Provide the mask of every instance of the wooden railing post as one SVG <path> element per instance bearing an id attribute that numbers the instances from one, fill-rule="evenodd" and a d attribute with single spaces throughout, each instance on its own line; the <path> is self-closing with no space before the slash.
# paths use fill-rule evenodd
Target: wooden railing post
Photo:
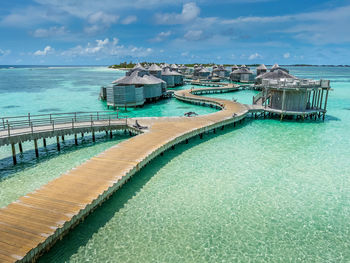
<path id="1" fill-rule="evenodd" d="M 28 123 L 30 127 L 30 122 L 31 124 L 30 119 L 30 113 L 28 113 Z"/>
<path id="2" fill-rule="evenodd" d="M 34 123 L 30 122 L 31 132 L 33 135 L 33 124 Z"/>
<path id="3" fill-rule="evenodd" d="M 93 118 L 92 114 L 90 115 L 91 119 L 91 127 L 93 127 Z"/>
<path id="4" fill-rule="evenodd" d="M 10 126 L 8 120 L 7 121 L 8 135 L 10 138 Z"/>
<path id="5" fill-rule="evenodd" d="M 54 132 L 54 119 L 52 122 L 52 128 Z"/>

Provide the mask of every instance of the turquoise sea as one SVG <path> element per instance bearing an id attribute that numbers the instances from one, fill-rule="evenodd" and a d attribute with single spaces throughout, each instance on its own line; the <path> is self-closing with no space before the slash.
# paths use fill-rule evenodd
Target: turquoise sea
<path id="1" fill-rule="evenodd" d="M 350 69 L 329 67 L 290 67 L 291 73 L 299 77 L 330 79 L 333 90 L 330 94 L 325 122 L 280 121 L 276 119 L 249 119 L 235 128 L 231 127 L 216 134 L 206 134 L 203 140 L 191 139 L 189 144 L 178 145 L 175 150 L 170 150 L 143 169 L 105 203 L 41 258 L 39 262 L 350 262 Z M 0 115 L 11 115 L 57 111 L 106 110 L 105 105 L 97 99 L 98 89 L 124 73 L 101 68 L 56 68 L 0 69 Z M 66 139 L 62 153 L 56 153 L 54 145 L 45 150 L 41 149 L 40 159 L 36 160 L 32 151 L 25 152 L 15 168 L 11 166 L 10 150 L 5 147 L 0 148 L 0 207 L 5 205 L 109 147 L 129 137 L 117 133 L 112 141 L 102 134 L 94 145 L 87 136 L 80 142 L 81 146 L 75 147 L 70 139 Z M 212 109 L 191 105 L 171 99 L 130 111 L 124 114 L 134 116 L 179 116 L 190 109 L 202 114 L 210 113 Z M 209 95 L 230 99 L 234 98 L 243 103 L 250 103 L 255 92 L 249 91 L 241 91 L 232 93 Z M 24 149 L 31 149 L 29 143 Z"/>

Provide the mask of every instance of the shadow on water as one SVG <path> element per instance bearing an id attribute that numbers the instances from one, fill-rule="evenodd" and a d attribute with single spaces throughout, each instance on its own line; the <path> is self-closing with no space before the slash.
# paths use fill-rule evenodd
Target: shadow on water
<path id="1" fill-rule="evenodd" d="M 49 113 L 54 112 L 60 112 L 63 110 L 59 108 L 44 108 L 46 109 L 41 109 L 37 111 L 40 112 Z"/>
<path id="2" fill-rule="evenodd" d="M 97 145 L 112 141 L 117 141 L 130 138 L 131 137 L 120 132 L 114 133 L 113 140 L 103 134 L 96 135 L 96 142 L 93 142 L 91 136 L 87 135 L 78 141 L 78 147 L 74 143 L 74 139 L 67 139 L 61 142 L 61 151 L 58 153 L 56 144 L 51 144 L 46 147 L 39 147 L 39 158 L 36 158 L 34 149 L 29 150 L 22 152 L 24 154 L 18 153 L 16 157 L 18 162 L 16 166 L 14 166 L 12 160 L 12 156 L 7 157 L 0 160 L 0 182 L 4 180 L 8 179 L 13 176 L 17 173 L 29 168 L 31 168 L 41 163 L 49 161 L 59 155 L 63 155 L 78 151 L 88 147 L 97 146 Z"/>
<path id="3" fill-rule="evenodd" d="M 158 156 L 138 172 L 126 183 L 106 201 L 89 215 L 86 219 L 72 230 L 61 240 L 56 243 L 51 249 L 51 250 L 39 258 L 38 262 L 64 262 L 68 262 L 71 256 L 75 254 L 79 249 L 81 247 L 87 244 L 91 237 L 107 224 L 128 202 L 130 200 L 136 196 L 155 174 L 173 159 L 195 146 L 208 141 L 218 136 L 226 134 L 245 127 L 252 122 L 248 120 L 241 124 L 237 124 L 235 128 L 233 125 L 225 126 L 224 130 L 218 129 L 216 134 L 211 133 L 206 135 L 201 139 L 197 136 L 189 140 L 187 145 L 183 142 L 177 145 L 174 151 L 170 149 L 165 152 L 163 156 Z"/>

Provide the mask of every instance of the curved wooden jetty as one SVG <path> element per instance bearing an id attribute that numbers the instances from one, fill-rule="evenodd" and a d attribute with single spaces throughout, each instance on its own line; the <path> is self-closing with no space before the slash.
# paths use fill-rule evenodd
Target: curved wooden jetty
<path id="1" fill-rule="evenodd" d="M 114 130 L 127 130 L 131 133 L 138 133 L 140 131 L 128 125 L 128 119 L 124 116 L 120 117 L 118 112 L 105 111 L 99 112 L 82 112 L 66 113 L 48 114 L 19 116 L 15 117 L 1 118 L 0 135 L 0 146 L 7 145 L 12 145 L 12 155 L 14 164 L 16 164 L 16 156 L 15 145 L 18 144 L 20 152 L 23 152 L 22 142 L 29 141 L 34 141 L 34 146 L 36 155 L 38 158 L 38 140 L 43 138 L 43 145 L 46 146 L 46 138 L 56 137 L 58 150 L 60 150 L 60 137 L 64 140 L 64 135 L 75 135 L 75 144 L 78 145 L 77 134 L 91 133 L 93 141 L 95 141 L 95 132 L 105 131 L 106 133 L 111 132 Z"/>
<path id="2" fill-rule="evenodd" d="M 202 89 L 175 91 L 175 97 L 186 102 L 202 104 L 221 108 L 221 111 L 203 116 L 189 117 L 136 118 L 142 126 L 148 126 L 142 133 L 109 149 L 66 173 L 35 191 L 24 196 L 0 210 L 0 262 L 24 262 L 35 261 L 41 254 L 47 250 L 58 240 L 119 188 L 125 182 L 140 169 L 158 155 L 179 143 L 197 135 L 202 137 L 204 132 L 217 129 L 244 119 L 249 111 L 244 105 L 232 101 L 196 96 L 195 92 L 205 92 Z M 219 92 L 233 87 L 210 88 Z M 136 121 L 134 119 L 128 121 L 128 127 Z"/>

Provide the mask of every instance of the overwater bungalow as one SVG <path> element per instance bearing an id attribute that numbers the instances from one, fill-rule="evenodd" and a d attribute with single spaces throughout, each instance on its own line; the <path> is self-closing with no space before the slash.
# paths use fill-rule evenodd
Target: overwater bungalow
<path id="1" fill-rule="evenodd" d="M 212 76 L 215 77 L 224 78 L 229 77 L 229 73 L 230 74 L 223 65 L 219 65 L 221 66 L 217 66 L 214 68 L 213 66 Z"/>
<path id="2" fill-rule="evenodd" d="M 142 75 L 148 74 L 148 70 L 145 68 L 139 63 L 137 63 L 132 69 L 127 72 L 126 71 L 126 76 L 130 76 L 134 71 L 138 71 L 139 73 L 139 75 L 144 76 Z"/>
<path id="3" fill-rule="evenodd" d="M 148 69 L 149 73 L 154 76 L 158 78 L 162 78 L 161 77 L 162 68 L 160 67 L 156 64 L 152 64 Z"/>
<path id="4" fill-rule="evenodd" d="M 162 79 L 167 83 L 167 87 L 171 88 L 172 87 L 183 85 L 183 75 L 175 71 L 171 71 L 167 66 L 161 73 L 162 75 Z"/>
<path id="5" fill-rule="evenodd" d="M 258 76 L 267 72 L 267 67 L 263 64 L 259 65 L 256 69 L 257 75 Z"/>
<path id="6" fill-rule="evenodd" d="M 239 69 L 239 68 L 236 64 L 232 66 L 231 71 L 232 72 Z"/>
<path id="7" fill-rule="evenodd" d="M 289 73 L 289 70 L 281 67 L 276 63 L 277 64 L 275 64 L 271 67 L 270 71 L 273 71 L 279 69 L 284 71 L 288 73 Z"/>
<path id="8" fill-rule="evenodd" d="M 252 81 L 253 79 L 253 73 L 249 68 L 244 65 L 242 65 L 239 69 L 235 70 L 234 71 L 230 73 L 230 77 L 231 81 L 238 82 L 246 83 Z"/>
<path id="9" fill-rule="evenodd" d="M 206 68 L 203 68 L 199 70 L 198 73 L 198 77 L 202 79 L 206 79 L 210 76 L 211 72 Z"/>
<path id="10" fill-rule="evenodd" d="M 282 120 L 285 115 L 299 116 L 304 119 L 306 117 L 320 117 L 322 113 L 324 119 L 326 111 L 328 97 L 328 93 L 330 89 L 330 80 L 318 80 L 300 79 L 280 69 L 275 69 L 274 71 L 263 74 L 256 78 L 262 79 L 261 84 L 262 92 L 253 98 L 253 105 L 261 105 L 267 112 L 280 115 Z"/>
<path id="11" fill-rule="evenodd" d="M 174 71 L 178 72 L 179 68 L 176 64 L 171 64 L 170 67 L 171 70 Z"/>
<path id="12" fill-rule="evenodd" d="M 286 79 L 296 79 L 298 78 L 290 74 L 286 71 L 281 68 L 275 68 L 275 70 L 258 75 L 255 79 L 256 79 L 256 84 L 262 84 L 262 80 L 265 79 L 273 80 Z"/>
<path id="13" fill-rule="evenodd" d="M 166 91 L 166 85 L 165 81 L 154 76 L 149 74 L 143 74 L 143 72 L 138 70 L 134 70 L 131 74 L 112 82 L 113 85 L 106 88 L 107 97 L 106 97 L 108 106 L 117 107 L 134 107 L 143 105 L 146 101 L 150 101 L 159 99 Z"/>
<path id="14" fill-rule="evenodd" d="M 179 69 L 178 72 L 182 74 L 189 74 L 190 72 L 189 68 L 187 66 L 183 65 L 182 65 L 178 67 L 180 68 Z"/>

